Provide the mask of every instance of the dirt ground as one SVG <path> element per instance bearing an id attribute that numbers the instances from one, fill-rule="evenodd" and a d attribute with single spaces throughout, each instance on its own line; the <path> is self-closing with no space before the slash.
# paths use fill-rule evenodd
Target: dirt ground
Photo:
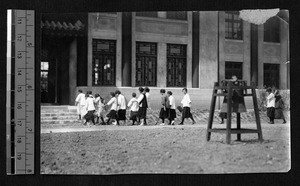
<path id="1" fill-rule="evenodd" d="M 41 133 L 41 174 L 108 174 L 163 173 L 198 174 L 221 173 L 287 172 L 290 168 L 290 123 L 270 125 L 264 122 L 262 126 L 264 142 L 261 143 L 257 141 L 257 134 L 242 134 L 242 142 L 235 141 L 237 135 L 232 135 L 232 145 L 225 144 L 225 134 L 212 133 L 211 141 L 207 142 L 205 138 L 206 132 L 206 125 L 196 124 L 197 125 L 169 126 L 156 127 L 152 126 L 92 126 L 98 129 L 94 131 L 58 133 Z M 244 128 L 255 128 L 255 125 L 247 124 Z M 213 127 L 226 127 L 223 125 L 217 124 Z"/>

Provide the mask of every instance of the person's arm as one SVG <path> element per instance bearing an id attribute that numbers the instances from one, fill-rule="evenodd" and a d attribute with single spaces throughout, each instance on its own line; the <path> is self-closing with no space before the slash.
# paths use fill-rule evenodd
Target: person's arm
<path id="1" fill-rule="evenodd" d="M 144 95 L 142 94 L 141 94 L 138 99 L 138 103 L 140 104 L 142 100 Z"/>
<path id="2" fill-rule="evenodd" d="M 108 101 L 107 105 L 111 105 L 114 101 L 112 97 L 109 102 Z"/>
<path id="3" fill-rule="evenodd" d="M 131 106 L 133 102 L 132 98 L 128 103 L 127 107 L 131 107 Z"/>

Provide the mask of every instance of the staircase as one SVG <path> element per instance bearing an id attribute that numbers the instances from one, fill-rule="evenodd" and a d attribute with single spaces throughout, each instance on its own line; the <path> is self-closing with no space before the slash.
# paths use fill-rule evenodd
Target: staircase
<path id="1" fill-rule="evenodd" d="M 81 121 L 78 121 L 77 108 L 76 106 L 70 106 L 66 105 L 64 106 L 41 106 L 41 123 L 42 125 L 49 124 L 58 124 L 77 123 Z"/>

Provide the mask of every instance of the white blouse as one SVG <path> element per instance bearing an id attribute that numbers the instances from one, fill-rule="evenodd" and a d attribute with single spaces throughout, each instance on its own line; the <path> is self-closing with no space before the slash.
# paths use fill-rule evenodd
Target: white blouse
<path id="1" fill-rule="evenodd" d="M 112 97 L 108 103 L 107 104 L 107 105 L 111 105 L 111 109 L 109 110 L 117 110 L 117 98 L 116 97 Z"/>
<path id="2" fill-rule="evenodd" d="M 181 103 L 183 106 L 184 107 L 191 107 L 191 102 L 190 98 L 188 94 L 185 94 L 181 102 Z"/>
<path id="3" fill-rule="evenodd" d="M 169 97 L 169 102 L 171 110 L 172 109 L 176 109 L 175 102 L 175 100 L 173 96 L 171 94 Z"/>
<path id="4" fill-rule="evenodd" d="M 268 109 L 270 107 L 275 107 L 275 97 L 273 93 L 270 93 L 267 97 L 267 105 Z"/>
<path id="5" fill-rule="evenodd" d="M 128 107 L 132 107 L 129 109 L 132 111 L 138 111 L 139 108 L 138 101 L 136 98 L 133 98 L 129 101 L 128 106 Z"/>

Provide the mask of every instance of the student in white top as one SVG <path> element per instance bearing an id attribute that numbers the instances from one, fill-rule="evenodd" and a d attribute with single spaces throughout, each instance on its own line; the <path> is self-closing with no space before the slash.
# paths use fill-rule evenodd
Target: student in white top
<path id="1" fill-rule="evenodd" d="M 176 111 L 175 98 L 173 96 L 171 91 L 168 91 L 167 93 L 169 101 L 170 106 L 169 113 L 169 122 L 170 120 L 169 124 L 174 125 L 174 120 L 176 117 Z"/>
<path id="2" fill-rule="evenodd" d="M 132 120 L 132 124 L 133 126 L 136 120 L 137 122 L 137 119 L 139 107 L 138 101 L 136 97 L 136 93 L 132 93 L 132 98 L 128 103 L 128 107 L 130 107 L 130 120 Z"/>
<path id="3" fill-rule="evenodd" d="M 104 119 L 105 115 L 104 114 L 105 107 L 104 104 L 104 100 L 99 94 L 95 94 L 95 100 L 96 114 L 97 112 L 96 116 L 97 118 L 96 123 L 99 123 L 99 118 L 101 118 L 102 124 L 105 124 Z"/>
<path id="4" fill-rule="evenodd" d="M 145 93 L 145 96 L 146 94 L 148 108 L 151 109 L 151 108 L 150 99 L 151 101 L 150 96 L 150 92 L 149 94 L 150 90 L 149 87 L 145 87 L 145 91 L 144 89 Z"/>
<path id="5" fill-rule="evenodd" d="M 117 112 L 118 114 L 117 120 L 117 124 L 119 124 L 119 121 L 122 120 L 124 121 L 124 126 L 126 122 L 126 102 L 125 98 L 118 89 L 117 91 L 116 89 L 115 94 L 116 95 L 118 102 Z"/>
<path id="6" fill-rule="evenodd" d="M 75 106 L 77 106 L 77 113 L 79 117 L 79 120 L 81 120 L 85 114 L 84 108 L 85 110 L 85 104 L 86 100 L 85 95 L 82 91 L 81 89 L 77 91 L 79 92 L 79 93 L 77 97 L 76 98 L 75 102 Z"/>
<path id="7" fill-rule="evenodd" d="M 183 108 L 182 111 L 182 120 L 180 124 L 179 122 L 179 125 L 183 125 L 185 117 L 186 118 L 191 118 L 193 122 L 192 124 L 195 124 L 195 121 L 190 111 L 191 103 L 191 101 L 188 93 L 187 92 L 187 88 L 183 88 L 182 91 L 184 95 L 184 96 L 181 102 Z"/>
<path id="8" fill-rule="evenodd" d="M 110 123 L 108 122 L 112 119 L 113 120 L 112 124 L 115 125 L 117 125 L 116 118 L 117 120 L 117 104 L 118 104 L 116 96 L 115 98 L 115 93 L 113 92 L 110 93 L 111 98 L 109 102 L 108 101 L 107 105 L 111 105 L 110 111 L 107 115 L 108 119 L 109 118 L 107 122 L 108 125 Z"/>
<path id="9" fill-rule="evenodd" d="M 267 88 L 266 93 L 267 91 L 267 115 L 270 119 L 269 125 L 270 124 L 274 124 L 275 112 L 275 97 L 273 93 L 271 88 Z"/>
<path id="10" fill-rule="evenodd" d="M 86 107 L 87 113 L 85 117 L 86 121 L 85 120 L 84 126 L 87 122 L 88 123 L 88 127 L 90 122 L 92 122 L 95 126 L 94 116 L 95 108 L 95 104 L 94 106 L 95 101 L 94 97 L 92 95 L 92 91 L 89 91 L 87 92 L 88 96 L 86 100 Z"/>

